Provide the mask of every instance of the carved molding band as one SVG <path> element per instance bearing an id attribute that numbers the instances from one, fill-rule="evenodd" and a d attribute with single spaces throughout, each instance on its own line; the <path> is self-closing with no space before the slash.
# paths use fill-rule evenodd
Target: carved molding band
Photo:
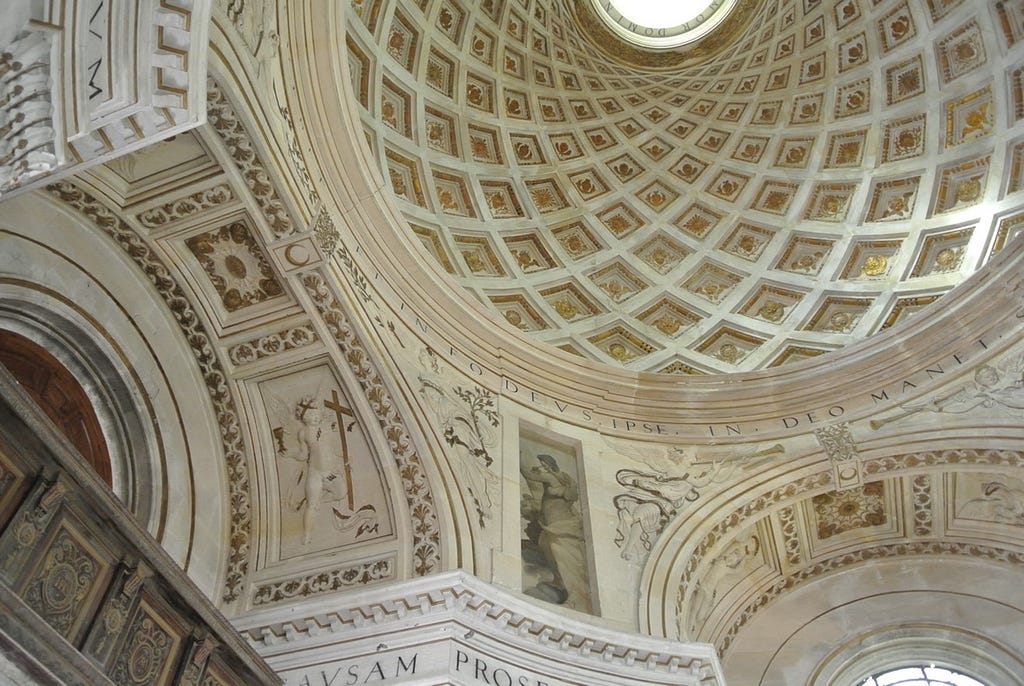
<path id="1" fill-rule="evenodd" d="M 208 82 L 208 98 L 207 109 L 208 121 L 223 141 L 232 159 L 241 173 L 248 187 L 252 193 L 275 237 L 279 239 L 297 232 L 289 213 L 280 197 L 263 162 L 253 146 L 252 139 L 239 119 L 219 84 L 211 78 Z"/>
<path id="2" fill-rule="evenodd" d="M 212 339 L 203 326 L 201 319 L 166 265 L 138 234 L 112 211 L 86 192 L 66 181 L 47 187 L 56 198 L 79 211 L 114 240 L 135 262 L 160 294 L 189 344 L 202 375 L 220 426 L 231 506 L 228 562 L 223 597 L 228 603 L 238 598 L 247 569 L 251 537 L 251 504 L 250 481 L 238 416 L 225 374 L 217 357 Z"/>
<path id="3" fill-rule="evenodd" d="M 146 228 L 155 229 L 186 218 L 198 213 L 227 202 L 235 198 L 229 184 L 220 184 L 213 187 L 196 192 L 189 195 L 144 211 L 138 215 L 139 222 Z"/>
<path id="4" fill-rule="evenodd" d="M 395 560 L 391 557 L 342 568 L 321 572 L 298 578 L 257 586 L 253 599 L 253 606 L 265 605 L 279 601 L 297 598 L 304 598 L 395 578 Z"/>
<path id="5" fill-rule="evenodd" d="M 716 644 L 722 655 L 728 650 L 740 629 L 761 609 L 775 599 L 799 586 L 824 575 L 870 560 L 928 555 L 953 555 L 1024 566 L 1024 554 L 988 546 L 955 542 L 925 541 L 879 546 L 855 551 L 832 558 L 801 570 L 776 582 L 772 587 L 745 606 L 740 615 Z"/>
<path id="6" fill-rule="evenodd" d="M 236 622 L 241 632 L 262 655 L 285 676 L 289 683 L 304 683 L 294 667 L 304 662 L 299 657 L 307 648 L 319 656 L 311 673 L 307 668 L 309 683 L 320 683 L 325 646 L 331 646 L 331 659 L 343 661 L 326 670 L 326 681 L 339 665 L 341 674 L 357 670 L 365 644 L 377 646 L 371 660 L 396 659 L 394 654 L 388 656 L 387 631 L 400 635 L 412 630 L 416 632 L 417 646 L 403 654 L 407 666 L 422 652 L 416 683 L 449 683 L 467 663 L 447 657 L 458 651 L 465 657 L 485 648 L 480 661 L 468 663 L 479 670 L 503 665 L 508 672 L 546 674 L 538 681 L 555 684 L 677 684 L 711 686 L 722 683 L 721 668 L 712 649 L 705 644 L 685 644 L 619 631 L 569 618 L 556 610 L 534 604 L 522 596 L 505 592 L 459 570 L 350 594 L 348 604 L 340 598 L 327 613 L 314 599 L 295 607 L 287 620 L 267 609 Z M 435 659 L 432 647 L 443 646 L 443 657 Z M 529 677 L 519 681 L 514 675 L 510 683 L 539 683 Z M 282 656 L 287 662 L 275 666 L 275 656 Z M 488 683 L 506 683 L 504 674 Z"/>
<path id="7" fill-rule="evenodd" d="M 234 345 L 229 348 L 227 354 L 233 365 L 242 365 L 295 349 L 311 345 L 319 341 L 319 336 L 309 323 L 297 326 Z"/>

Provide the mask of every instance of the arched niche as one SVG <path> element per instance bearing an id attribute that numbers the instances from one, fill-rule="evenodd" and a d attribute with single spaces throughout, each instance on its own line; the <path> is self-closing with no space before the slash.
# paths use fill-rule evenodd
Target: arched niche
<path id="1" fill-rule="evenodd" d="M 81 215 L 39 194 L 24 194 L 6 201 L 0 223 L 0 329 L 11 331 L 45 349 L 79 381 L 95 411 L 110 455 L 111 485 L 115 494 L 207 595 L 215 597 L 225 570 L 229 511 L 219 425 L 191 348 L 174 316 L 130 256 Z"/>
<path id="2" fill-rule="evenodd" d="M 752 620 L 722 661 L 731 682 L 749 684 L 807 683 L 814 686 L 853 686 L 875 671 L 920 661 L 962 670 L 992 684 L 1020 684 L 1023 667 L 1019 656 L 1024 648 L 1018 628 L 1024 619 L 1024 600 L 1019 587 L 1019 572 L 1011 567 L 976 559 L 916 558 L 864 565 L 821 577 L 785 596 Z"/>

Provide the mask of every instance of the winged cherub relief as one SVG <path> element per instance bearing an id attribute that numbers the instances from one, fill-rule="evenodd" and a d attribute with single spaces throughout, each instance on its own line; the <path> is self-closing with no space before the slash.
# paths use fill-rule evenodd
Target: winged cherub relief
<path id="1" fill-rule="evenodd" d="M 278 460 L 296 460 L 301 466 L 286 484 L 282 478 L 282 494 L 286 508 L 302 515 L 302 546 L 309 546 L 318 530 L 322 505 L 330 505 L 328 518 L 336 532 L 353 532 L 356 539 L 379 532 L 380 523 L 376 505 L 371 502 L 360 502 L 357 508 L 357 494 L 353 482 L 353 457 L 351 453 L 349 436 L 356 424 L 352 410 L 344 405 L 334 389 L 326 396 L 319 388 L 316 393 L 303 395 L 291 405 L 271 395 L 267 402 L 275 423 L 273 430 Z M 366 490 L 359 488 L 361 500 Z"/>
<path id="2" fill-rule="evenodd" d="M 781 443 L 770 447 L 740 454 L 728 454 L 699 459 L 695 448 L 690 446 L 653 447 L 645 451 L 636 448 L 620 449 L 621 453 L 645 465 L 645 469 L 620 469 L 616 474 L 616 482 L 627 490 L 612 498 L 617 512 L 617 526 L 614 540 L 623 559 L 638 564 L 651 549 L 654 542 L 668 523 L 690 504 L 696 502 L 709 488 L 729 482 L 737 473 L 783 452 Z"/>
<path id="3" fill-rule="evenodd" d="M 1024 355 L 1010 357 L 994 365 L 985 364 L 977 368 L 972 379 L 952 393 L 920 402 L 901 405 L 902 412 L 887 418 L 871 421 L 870 426 L 876 430 L 888 424 L 922 412 L 946 414 L 962 414 L 977 410 L 1005 412 L 1018 416 L 1024 408 Z"/>

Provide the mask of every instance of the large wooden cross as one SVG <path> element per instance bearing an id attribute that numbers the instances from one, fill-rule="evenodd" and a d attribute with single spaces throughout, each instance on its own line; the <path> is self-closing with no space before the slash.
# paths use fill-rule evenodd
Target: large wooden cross
<path id="1" fill-rule="evenodd" d="M 331 389 L 331 401 L 324 399 L 324 407 L 333 411 L 336 415 L 341 439 L 342 459 L 347 492 L 347 501 L 349 512 L 354 511 L 354 498 L 351 469 L 349 454 L 347 443 L 344 416 L 355 417 L 352 410 L 340 404 L 340 399 L 336 390 Z"/>

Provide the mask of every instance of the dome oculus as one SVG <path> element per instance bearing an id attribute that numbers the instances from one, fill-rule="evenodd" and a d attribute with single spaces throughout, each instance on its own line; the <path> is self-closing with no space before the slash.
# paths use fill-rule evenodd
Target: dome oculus
<path id="1" fill-rule="evenodd" d="M 664 0 L 590 0 L 598 15 L 619 37 L 637 46 L 652 49 L 672 49 L 696 41 L 718 26 L 738 0 L 686 0 L 671 2 Z"/>

